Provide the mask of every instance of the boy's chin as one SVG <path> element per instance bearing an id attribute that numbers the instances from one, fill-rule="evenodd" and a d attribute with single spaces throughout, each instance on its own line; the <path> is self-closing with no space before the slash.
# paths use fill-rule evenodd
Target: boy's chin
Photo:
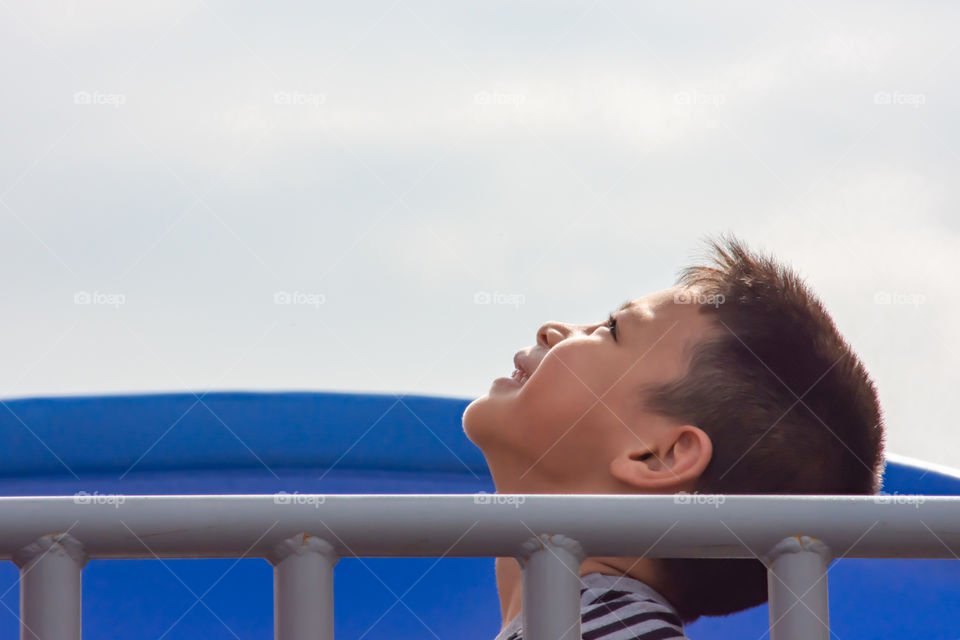
<path id="1" fill-rule="evenodd" d="M 485 410 L 486 395 L 471 402 L 465 409 L 462 415 L 462 427 L 464 432 L 468 439 L 476 445 L 480 446 L 479 440 L 483 440 L 482 435 Z"/>
<path id="2" fill-rule="evenodd" d="M 465 434 L 470 441 L 483 450 L 486 445 L 497 440 L 497 431 L 505 428 L 506 424 L 503 415 L 503 407 L 497 407 L 497 403 L 488 396 L 483 396 L 471 402 L 465 409 L 462 415 L 462 427 Z"/>

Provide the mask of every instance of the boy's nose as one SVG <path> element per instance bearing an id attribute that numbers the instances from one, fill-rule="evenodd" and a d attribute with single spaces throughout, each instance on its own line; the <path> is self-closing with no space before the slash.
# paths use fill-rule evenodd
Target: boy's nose
<path id="1" fill-rule="evenodd" d="M 551 348 L 556 344 L 576 332 L 585 328 L 585 327 L 577 325 L 572 325 L 561 322 L 547 322 L 538 330 L 537 337 L 537 341 L 539 345 Z"/>
<path id="2" fill-rule="evenodd" d="M 560 327 L 561 323 L 555 322 L 547 322 L 539 328 L 537 335 L 537 343 L 541 346 L 550 348 L 565 337 L 565 333 Z"/>

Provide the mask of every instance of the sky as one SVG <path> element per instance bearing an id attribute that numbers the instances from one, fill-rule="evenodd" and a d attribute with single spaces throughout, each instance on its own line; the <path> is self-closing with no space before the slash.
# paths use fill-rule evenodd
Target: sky
<path id="1" fill-rule="evenodd" d="M 396 393 L 472 398 L 485 394 L 494 378 L 510 374 L 515 351 L 534 345 L 538 328 L 548 320 L 597 323 L 620 303 L 671 286 L 681 269 L 703 255 L 703 239 L 726 231 L 793 266 L 822 300 L 878 385 L 890 452 L 960 468 L 960 436 L 951 423 L 960 359 L 955 274 L 960 266 L 960 129 L 957 119 L 960 49 L 955 32 L 960 9 L 949 3 L 778 3 L 486 2 L 258 3 L 185 0 L 153 3 L 2 0 L 0 4 L 0 263 L 4 272 L 0 321 L 0 399 L 61 395 L 220 390 L 297 390 Z"/>

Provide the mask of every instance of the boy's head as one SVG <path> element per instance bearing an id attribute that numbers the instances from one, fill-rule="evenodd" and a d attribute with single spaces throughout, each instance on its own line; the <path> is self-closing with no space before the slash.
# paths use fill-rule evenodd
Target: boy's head
<path id="1" fill-rule="evenodd" d="M 674 287 L 629 301 L 613 313 L 615 328 L 603 321 L 583 326 L 552 321 L 539 328 L 536 345 L 520 351 L 515 357 L 520 369 L 530 376 L 520 384 L 510 377 L 494 380 L 488 395 L 472 403 L 465 412 L 463 421 L 466 434 L 484 451 L 498 491 L 509 493 L 670 493 L 690 489 L 711 459 L 711 440 L 701 428 L 652 412 L 642 405 L 638 390 L 677 379 L 685 373 L 691 349 L 712 332 L 710 319 L 685 301 L 690 297 L 686 288 Z"/>
<path id="2" fill-rule="evenodd" d="M 789 268 L 751 252 L 733 237 L 711 242 L 712 264 L 685 268 L 674 287 L 638 298 L 614 313 L 617 331 L 612 332 L 604 321 L 581 326 L 550 321 L 538 330 L 536 345 L 518 352 L 517 361 L 530 377 L 521 385 L 500 378 L 487 394 L 469 405 L 463 415 L 464 432 L 484 453 L 498 491 L 509 493 L 674 493 L 678 491 L 735 494 L 867 494 L 879 491 L 883 467 L 883 426 L 875 388 L 863 366 L 816 297 Z M 688 623 L 700 615 L 724 615 L 767 601 L 766 568 L 757 560 L 691 559 L 648 559 L 660 588 Z"/>

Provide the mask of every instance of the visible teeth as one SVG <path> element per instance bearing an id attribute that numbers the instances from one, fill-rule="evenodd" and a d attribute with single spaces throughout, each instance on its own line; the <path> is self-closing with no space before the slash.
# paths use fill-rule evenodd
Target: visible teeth
<path id="1" fill-rule="evenodd" d="M 513 372 L 512 377 L 517 380 L 522 384 L 530 377 L 523 373 L 519 369 L 515 369 Z"/>

